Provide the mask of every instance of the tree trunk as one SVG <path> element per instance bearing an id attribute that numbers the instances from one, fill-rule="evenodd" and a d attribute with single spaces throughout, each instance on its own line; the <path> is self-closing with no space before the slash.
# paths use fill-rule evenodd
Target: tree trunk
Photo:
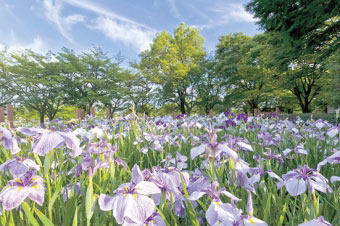
<path id="1" fill-rule="evenodd" d="M 302 112 L 305 113 L 310 113 L 311 111 L 309 108 L 309 103 L 307 102 L 306 101 L 304 105 L 301 105 Z"/>
<path id="2" fill-rule="evenodd" d="M 185 114 L 186 113 L 185 108 L 185 100 L 182 98 L 180 98 L 180 109 L 182 114 Z"/>
<path id="3" fill-rule="evenodd" d="M 40 119 L 40 123 L 43 124 L 44 124 L 45 113 L 46 112 L 43 111 L 39 112 Z"/>

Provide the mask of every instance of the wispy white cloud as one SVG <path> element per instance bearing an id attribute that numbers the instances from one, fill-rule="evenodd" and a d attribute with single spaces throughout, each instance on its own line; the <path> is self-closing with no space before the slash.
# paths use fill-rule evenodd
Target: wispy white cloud
<path id="1" fill-rule="evenodd" d="M 226 25 L 232 23 L 238 23 L 242 22 L 247 23 L 252 23 L 256 22 L 256 19 L 252 17 L 254 16 L 252 14 L 248 13 L 245 9 L 243 5 L 239 4 L 231 3 L 227 3 L 219 1 L 213 7 L 209 8 L 203 12 L 202 10 L 201 13 L 206 15 L 210 17 L 209 18 L 207 22 L 202 24 L 194 25 L 193 26 L 201 30 L 205 29 L 209 29 L 217 27 Z"/>
<path id="2" fill-rule="evenodd" d="M 57 26 L 57 28 L 63 37 L 73 44 L 75 44 L 74 40 L 72 39 L 71 32 L 71 25 L 81 22 L 85 20 L 85 16 L 77 14 L 71 15 L 65 17 L 61 14 L 61 10 L 63 5 L 63 2 L 59 0 L 43 0 L 43 6 L 45 11 L 44 14 L 49 21 L 53 23 Z"/>
<path id="3" fill-rule="evenodd" d="M 252 15 L 245 10 L 244 6 L 243 6 L 240 4 L 236 4 L 224 3 L 226 4 L 222 4 L 211 10 L 214 12 L 220 15 L 221 20 L 225 23 L 236 22 L 254 22 L 255 20 Z"/>
<path id="4" fill-rule="evenodd" d="M 73 6 L 87 10 L 97 14 L 98 15 L 94 23 L 88 26 L 90 28 L 95 29 L 100 31 L 108 38 L 114 41 L 122 41 L 125 45 L 132 46 L 139 51 L 147 49 L 157 31 L 149 26 L 142 24 L 130 19 L 115 13 L 100 6 L 92 2 L 85 0 L 64 0 L 64 2 Z"/>
<path id="5" fill-rule="evenodd" d="M 136 26 L 152 30 L 154 29 L 148 26 L 137 22 L 125 17 L 115 13 L 100 6 L 92 2 L 85 0 L 64 0 L 65 3 L 81 8 L 94 12 L 102 16 L 105 16 L 112 19 L 131 24 L 133 24 Z"/>
<path id="6" fill-rule="evenodd" d="M 32 41 L 28 42 L 21 42 L 14 38 L 8 43 L 0 43 L 0 49 L 8 48 L 6 49 L 11 52 L 15 52 L 22 51 L 26 49 L 29 49 L 36 52 L 43 54 L 49 51 L 48 45 L 40 36 L 36 36 Z M 9 36 L 13 37 L 14 34 L 13 33 Z"/>
<path id="7" fill-rule="evenodd" d="M 64 20 L 66 24 L 70 25 L 85 21 L 85 16 L 78 14 L 74 14 L 66 17 L 65 18 Z"/>
<path id="8" fill-rule="evenodd" d="M 139 51 L 142 51 L 148 49 L 150 44 L 152 41 L 155 32 L 151 30 L 142 29 L 134 24 L 128 23 L 120 23 L 117 21 L 107 17 L 101 16 L 97 18 L 94 26 L 91 27 L 94 29 L 99 30 L 104 33 L 106 37 L 114 41 L 122 41 L 125 45 L 132 46 Z"/>

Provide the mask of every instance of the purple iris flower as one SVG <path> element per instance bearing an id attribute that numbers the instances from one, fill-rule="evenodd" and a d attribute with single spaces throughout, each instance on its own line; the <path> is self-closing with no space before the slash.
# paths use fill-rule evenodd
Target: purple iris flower
<path id="1" fill-rule="evenodd" d="M 288 191 L 291 196 L 295 196 L 303 194 L 306 190 L 306 185 L 310 191 L 310 192 L 314 192 L 316 190 L 326 193 L 327 191 L 332 192 L 332 190 L 328 184 L 328 179 L 327 179 L 314 169 L 310 168 L 306 165 L 302 166 L 300 166 L 296 169 L 290 171 L 282 176 L 283 180 L 278 183 L 277 186 L 278 189 L 282 187 L 282 186 L 286 186 L 287 191 Z"/>
<path id="2" fill-rule="evenodd" d="M 19 128 L 18 130 L 22 133 L 28 136 L 39 135 L 38 139 L 35 143 L 32 149 L 33 153 L 43 156 L 47 154 L 51 149 L 61 147 L 65 143 L 68 148 L 72 149 L 72 151 L 71 156 L 74 157 L 78 156 L 82 153 L 82 149 L 79 147 L 80 143 L 79 139 L 72 133 L 70 132 L 66 132 L 56 131 L 53 127 L 49 130 L 38 128 Z"/>
<path id="3" fill-rule="evenodd" d="M 178 151 L 176 154 L 176 158 L 173 158 L 169 160 L 169 163 L 171 163 L 177 167 L 177 169 L 182 170 L 182 169 L 186 169 L 187 168 L 187 164 L 186 162 L 188 158 L 186 157 L 188 156 L 181 155 Z"/>
<path id="4" fill-rule="evenodd" d="M 164 226 L 166 225 L 164 221 L 160 215 L 156 212 L 153 213 L 153 214 L 146 219 L 145 220 L 143 224 L 137 223 L 139 222 L 134 222 L 134 221 L 127 217 L 124 222 L 123 226 L 157 226 Z"/>
<path id="5" fill-rule="evenodd" d="M 225 117 L 229 118 L 227 117 L 231 118 L 234 118 L 235 116 L 235 114 L 229 110 L 225 112 L 224 113 Z"/>
<path id="6" fill-rule="evenodd" d="M 217 137 L 216 132 L 213 132 L 209 133 L 209 142 L 207 143 L 201 144 L 200 146 L 192 148 L 190 152 L 191 156 L 191 160 L 202 154 L 206 151 L 207 157 L 212 158 L 214 159 L 218 157 L 223 153 L 228 156 L 232 158 L 234 161 L 238 158 L 238 154 L 233 150 L 226 145 L 221 143 L 217 143 Z"/>
<path id="7" fill-rule="evenodd" d="M 98 158 L 94 160 L 88 152 L 83 152 L 82 155 L 82 163 L 71 169 L 67 174 L 76 174 L 73 176 L 79 176 L 82 172 L 91 170 L 92 175 L 94 176 L 98 169 L 103 168 L 104 168 L 108 169 L 110 166 L 110 162 L 108 158 L 103 161 Z"/>
<path id="8" fill-rule="evenodd" d="M 116 152 L 116 148 L 111 145 L 112 144 L 107 143 L 105 139 L 101 139 L 101 141 L 97 143 L 92 143 L 88 145 L 88 147 L 86 151 L 90 153 L 99 154 L 112 154 Z"/>
<path id="9" fill-rule="evenodd" d="M 20 177 L 24 174 L 31 169 L 33 169 L 39 172 L 40 166 L 36 164 L 33 160 L 16 156 L 13 159 L 9 160 L 4 163 L 0 165 L 0 171 L 4 172 L 5 171 L 9 171 L 14 178 L 16 178 Z"/>
<path id="10" fill-rule="evenodd" d="M 340 151 L 336 151 L 335 153 L 328 157 L 318 164 L 317 169 L 319 172 L 321 168 L 321 167 L 326 164 L 328 163 L 331 164 L 340 164 Z"/>
<path id="11" fill-rule="evenodd" d="M 0 196 L 0 202 L 2 202 L 2 205 L 5 210 L 11 210 L 18 207 L 27 197 L 33 201 L 37 202 L 40 205 L 42 205 L 44 201 L 44 190 L 43 179 L 39 176 L 38 176 L 32 171 L 28 171 L 22 176 L 13 180 L 10 180 L 5 188 L 1 191 Z"/>
<path id="12" fill-rule="evenodd" d="M 267 152 L 263 152 L 264 157 L 265 156 L 264 158 L 268 160 L 272 160 L 272 159 L 276 160 L 281 164 L 283 163 L 283 159 L 281 155 L 281 154 L 272 153 L 271 148 L 266 148 L 267 150 Z"/>
<path id="13" fill-rule="evenodd" d="M 330 179 L 330 181 L 332 184 L 336 182 L 336 181 L 340 181 L 340 177 L 338 176 L 332 176 Z"/>
<path id="14" fill-rule="evenodd" d="M 263 141 L 263 145 L 266 146 L 275 145 L 273 146 L 278 146 L 279 141 L 278 140 L 277 138 L 273 138 L 273 137 L 269 132 L 263 131 L 261 132 L 257 135 L 257 139 L 261 139 L 262 137 Z"/>
<path id="15" fill-rule="evenodd" d="M 130 220 L 139 224 L 143 224 L 147 218 L 149 218 L 155 211 L 155 203 L 148 195 L 161 193 L 161 191 L 154 183 L 142 180 L 143 178 L 142 174 L 139 169 L 139 168 L 136 164 L 131 171 L 133 171 L 132 180 L 130 183 L 126 183 L 119 186 L 114 192 L 116 194 L 114 197 L 108 196 L 110 195 L 101 194 L 98 201 L 101 210 L 106 211 L 112 210 L 117 223 L 123 224 L 125 219 L 129 218 Z"/>
<path id="16" fill-rule="evenodd" d="M 70 198 L 73 195 L 78 195 L 82 196 L 84 193 L 85 187 L 80 185 L 80 183 L 79 182 L 75 183 L 69 184 L 68 185 L 62 188 L 63 199 L 65 203 L 69 197 Z"/>
<path id="17" fill-rule="evenodd" d="M 299 226 L 333 226 L 328 222 L 321 216 L 313 220 L 297 225 Z"/>
<path id="18" fill-rule="evenodd" d="M 220 198 L 219 198 L 222 194 L 228 197 L 233 201 L 231 202 L 237 201 L 235 202 L 241 201 L 240 199 L 228 192 L 226 190 L 224 187 L 219 190 L 218 189 L 219 184 L 218 183 L 217 181 L 214 181 L 206 190 L 196 191 L 191 194 L 188 199 L 193 201 L 197 200 L 203 196 L 204 195 L 209 195 L 214 202 L 221 202 Z"/>
<path id="19" fill-rule="evenodd" d="M 19 146 L 18 148 L 18 143 L 16 139 L 15 139 L 10 131 L 2 127 L 0 127 L 0 141 L 2 141 L 3 146 L 7 149 L 11 151 L 12 156 L 13 155 L 19 152 L 20 150 Z"/>
<path id="20" fill-rule="evenodd" d="M 248 120 L 248 115 L 245 113 L 243 112 L 237 115 L 237 120 L 239 121 L 243 120 L 245 122 L 249 121 Z"/>
<path id="21" fill-rule="evenodd" d="M 236 127 L 236 123 L 232 120 L 234 119 L 229 119 L 225 121 L 225 127 L 227 128 L 232 127 Z"/>
<path id="22" fill-rule="evenodd" d="M 293 149 L 288 148 L 286 149 L 282 152 L 284 156 L 287 156 L 290 152 L 294 151 L 297 154 L 301 154 L 308 155 L 308 151 L 306 149 L 305 151 L 304 144 L 302 143 L 300 144 Z"/>

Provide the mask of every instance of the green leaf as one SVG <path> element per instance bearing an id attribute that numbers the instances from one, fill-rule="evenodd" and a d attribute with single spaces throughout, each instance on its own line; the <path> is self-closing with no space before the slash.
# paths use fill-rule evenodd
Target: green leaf
<path id="1" fill-rule="evenodd" d="M 41 211 L 36 208 L 34 208 L 35 213 L 37 214 L 39 218 L 43 223 L 44 226 L 54 226 L 54 225 Z"/>
<path id="2" fill-rule="evenodd" d="M 26 202 L 22 202 L 22 206 L 25 213 L 30 224 L 32 224 L 34 226 L 39 226 L 39 223 L 38 222 L 34 217 L 31 211 L 30 212 L 30 208 L 29 206 Z"/>
<path id="3" fill-rule="evenodd" d="M 78 207 L 76 207 L 75 212 L 73 219 L 73 221 L 72 226 L 77 226 L 78 224 Z"/>

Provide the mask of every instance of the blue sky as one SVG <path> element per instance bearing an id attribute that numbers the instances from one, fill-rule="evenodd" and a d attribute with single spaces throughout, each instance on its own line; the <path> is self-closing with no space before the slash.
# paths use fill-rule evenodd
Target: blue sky
<path id="1" fill-rule="evenodd" d="M 172 33 L 183 22 L 187 25 L 197 27 L 205 38 L 205 47 L 208 52 L 214 51 L 220 36 L 236 32 L 242 32 L 250 36 L 261 32 L 252 16 L 244 10 L 244 5 L 249 1 L 245 0 L 0 0 L 0 48 L 6 46 L 12 51 L 28 48 L 41 53 L 45 53 L 49 50 L 57 53 L 63 46 L 73 49 L 77 52 L 85 51 L 93 45 L 98 46 L 112 55 L 116 55 L 119 51 L 125 58 L 125 62 L 137 60 L 140 52 L 148 48 L 157 32 L 165 31 Z"/>

